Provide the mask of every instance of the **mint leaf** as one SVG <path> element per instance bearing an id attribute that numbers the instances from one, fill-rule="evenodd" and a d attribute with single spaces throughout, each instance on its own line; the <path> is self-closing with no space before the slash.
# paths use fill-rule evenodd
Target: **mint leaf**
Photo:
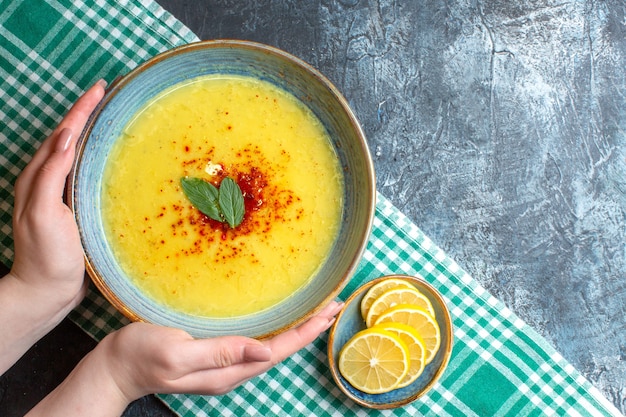
<path id="1" fill-rule="evenodd" d="M 220 184 L 218 202 L 222 213 L 225 219 L 231 228 L 235 228 L 242 222 L 245 210 L 243 194 L 237 183 L 231 177 L 225 177 Z"/>
<path id="2" fill-rule="evenodd" d="M 199 178 L 193 178 L 185 177 L 181 179 L 181 184 L 183 191 L 194 207 L 212 219 L 223 223 L 227 222 L 232 229 L 239 226 L 243 220 L 245 209 L 243 194 L 239 186 L 232 178 L 228 177 L 224 178 L 221 183 L 219 189 L 208 182 Z"/>
<path id="3" fill-rule="evenodd" d="M 186 177 L 181 179 L 181 185 L 185 194 L 192 204 L 200 211 L 212 219 L 220 222 L 224 222 L 219 205 L 218 199 L 219 193 L 218 189 L 210 183 L 198 178 L 190 178 Z"/>

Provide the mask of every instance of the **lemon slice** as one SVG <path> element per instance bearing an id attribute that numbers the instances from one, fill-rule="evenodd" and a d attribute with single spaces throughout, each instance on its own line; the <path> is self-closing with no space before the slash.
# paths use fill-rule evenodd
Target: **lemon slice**
<path id="1" fill-rule="evenodd" d="M 344 378 L 355 388 L 368 394 L 376 394 L 388 392 L 396 388 L 404 379 L 410 368 L 410 354 L 407 346 L 396 334 L 382 329 L 365 329 L 355 334 L 343 347 L 339 355 L 338 367 Z"/>
<path id="2" fill-rule="evenodd" d="M 388 323 L 382 323 L 374 327 L 374 329 L 380 328 L 395 334 L 406 344 L 409 352 L 410 362 L 410 366 L 408 371 L 404 378 L 396 388 L 401 388 L 411 384 L 421 375 L 425 367 L 425 350 L 424 342 L 418 332 L 413 327 L 399 323 L 390 322 Z"/>
<path id="3" fill-rule="evenodd" d="M 371 327 L 382 313 L 392 307 L 402 304 L 409 304 L 421 307 L 427 311 L 433 317 L 435 317 L 433 306 L 429 299 L 415 288 L 396 287 L 382 293 L 379 297 L 374 300 L 369 309 L 365 318 L 367 327 Z"/>
<path id="4" fill-rule="evenodd" d="M 361 314 L 364 320 L 365 320 L 370 307 L 375 300 L 386 291 L 398 287 L 411 288 L 416 289 L 412 284 L 402 279 L 396 278 L 388 278 L 372 286 L 367 292 L 361 302 Z"/>
<path id="5" fill-rule="evenodd" d="M 425 363 L 427 364 L 432 361 L 438 350 L 441 342 L 440 329 L 437 322 L 427 311 L 420 307 L 413 305 L 402 304 L 391 308 L 381 314 L 375 322 L 374 325 L 391 322 L 395 322 L 408 325 L 412 327 L 419 333 L 423 340 L 426 351 Z"/>

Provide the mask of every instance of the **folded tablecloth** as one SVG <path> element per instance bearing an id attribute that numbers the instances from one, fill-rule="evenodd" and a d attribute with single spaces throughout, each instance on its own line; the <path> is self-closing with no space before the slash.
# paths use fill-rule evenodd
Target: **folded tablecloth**
<path id="1" fill-rule="evenodd" d="M 326 354 L 326 334 L 264 375 L 255 378 L 227 395 L 212 397 L 181 395 L 160 395 L 161 399 L 181 416 L 306 415 L 491 416 L 597 416 L 620 415 L 616 408 L 539 335 L 466 273 L 385 198 L 379 193 L 372 236 L 358 270 L 340 296 L 344 299 L 361 284 L 382 275 L 397 273 L 422 275 L 442 293 L 452 313 L 455 339 L 451 360 L 443 377 L 430 392 L 410 405 L 393 410 L 375 411 L 363 408 L 345 397 L 332 381 Z M 8 266 L 13 258 L 11 228 L 14 181 L 39 144 L 50 132 L 81 93 L 100 77 L 110 81 L 158 53 L 175 46 L 197 40 L 196 36 L 153 1 L 123 0 L 78 1 L 72 0 L 0 0 L 0 239 L 2 247 L 0 260 Z M 97 340 L 128 322 L 92 287 L 84 302 L 72 313 L 71 318 Z"/>

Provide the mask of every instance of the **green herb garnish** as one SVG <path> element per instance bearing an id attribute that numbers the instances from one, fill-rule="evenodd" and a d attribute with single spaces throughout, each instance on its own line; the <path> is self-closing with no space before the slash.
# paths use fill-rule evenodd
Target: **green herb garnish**
<path id="1" fill-rule="evenodd" d="M 220 184 L 218 202 L 224 217 L 231 228 L 237 227 L 242 222 L 245 209 L 243 195 L 241 190 L 237 183 L 230 177 L 225 177 Z"/>
<path id="2" fill-rule="evenodd" d="M 219 189 L 207 181 L 197 178 L 181 177 L 181 183 L 184 193 L 193 205 L 200 211 L 212 219 L 224 223 L 228 223 L 231 228 L 235 228 L 242 223 L 245 210 L 243 194 L 239 186 L 232 178 L 228 177 L 224 178 L 220 184 Z"/>
<path id="3" fill-rule="evenodd" d="M 212 219 L 223 222 L 218 201 L 219 192 L 217 188 L 211 184 L 199 178 L 190 178 L 186 177 L 181 179 L 181 185 L 187 197 L 194 206 L 203 213 Z"/>

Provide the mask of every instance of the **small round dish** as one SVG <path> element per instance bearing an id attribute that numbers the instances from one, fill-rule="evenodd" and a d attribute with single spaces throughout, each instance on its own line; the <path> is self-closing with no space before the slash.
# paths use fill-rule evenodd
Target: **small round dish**
<path id="1" fill-rule="evenodd" d="M 346 300 L 344 309 L 338 314 L 335 322 L 330 331 L 328 345 L 328 356 L 331 373 L 336 383 L 343 393 L 358 404 L 375 409 L 389 409 L 404 406 L 414 401 L 431 389 L 445 371 L 451 355 L 453 339 L 452 321 L 449 311 L 441 295 L 428 283 L 421 277 L 402 275 L 390 275 L 375 279 L 361 286 Z M 366 328 L 365 323 L 361 316 L 360 307 L 361 301 L 369 289 L 378 282 L 391 278 L 397 278 L 405 280 L 417 287 L 432 303 L 441 332 L 441 345 L 433 361 L 427 365 L 418 379 L 408 386 L 381 394 L 368 394 L 354 388 L 345 380 L 339 371 L 338 366 L 339 353 L 344 345 L 355 333 Z"/>

